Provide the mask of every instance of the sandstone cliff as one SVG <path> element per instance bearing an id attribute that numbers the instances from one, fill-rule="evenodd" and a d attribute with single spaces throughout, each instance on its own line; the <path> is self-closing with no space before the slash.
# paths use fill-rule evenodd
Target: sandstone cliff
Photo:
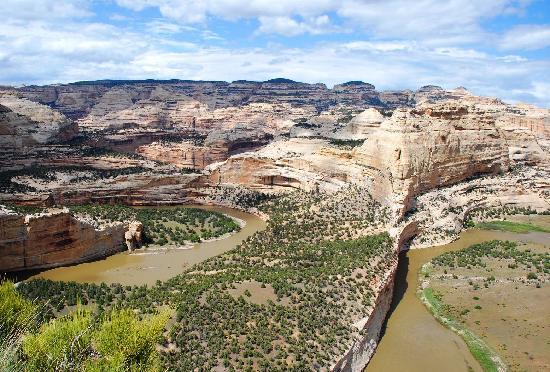
<path id="1" fill-rule="evenodd" d="M 371 84 L 358 81 L 353 81 L 336 85 L 331 90 L 323 84 L 307 84 L 284 79 L 273 79 L 263 82 L 239 80 L 231 83 L 218 81 L 154 80 L 137 80 L 119 81 L 113 80 L 93 81 L 41 86 L 27 86 L 16 89 L 22 96 L 32 101 L 44 104 L 58 110 L 72 119 L 81 119 L 89 115 L 96 117 L 104 116 L 130 108 L 139 101 L 151 101 L 164 102 L 189 100 L 196 101 L 212 110 L 220 108 L 237 107 L 253 103 L 290 104 L 295 107 L 307 107 L 319 112 L 338 106 L 351 107 L 364 110 L 370 107 L 389 108 L 414 106 L 416 93 L 408 90 L 380 92 Z M 440 87 L 427 87 L 420 90 L 418 95 L 425 95 Z"/>
<path id="2" fill-rule="evenodd" d="M 140 228 L 133 225 L 131 231 L 127 223 L 114 223 L 97 228 L 91 223 L 73 216 L 67 209 L 57 210 L 45 213 L 24 216 L 4 209 L 0 213 L 0 271 L 13 271 L 53 267 L 76 263 L 106 256 L 126 249 L 126 241 L 130 240 L 134 246 L 140 238 Z M 125 235 L 127 231 L 131 232 L 127 240 Z"/>
<path id="3" fill-rule="evenodd" d="M 228 149 L 223 147 L 208 147 L 195 145 L 189 142 L 175 143 L 167 143 L 155 142 L 148 145 L 144 145 L 137 148 L 136 152 L 147 158 L 166 163 L 173 164 L 180 168 L 199 169 L 203 169 L 210 164 L 226 160 L 229 156 Z"/>
<path id="4" fill-rule="evenodd" d="M 546 110 L 504 104 L 499 100 L 473 96 L 462 88 L 451 91 L 443 91 L 431 87 L 424 90 L 428 98 L 414 108 L 397 108 L 389 119 L 372 108 L 354 116 L 344 127 L 333 132 L 333 137 L 340 138 L 366 139 L 362 146 L 352 150 L 338 149 L 326 141 L 308 138 L 275 141 L 261 150 L 229 158 L 225 163 L 208 168 L 213 183 L 236 183 L 255 187 L 276 186 L 289 186 L 310 190 L 318 188 L 328 190 L 338 188 L 347 183 L 355 183 L 370 187 L 373 195 L 378 199 L 392 205 L 400 217 L 413 208 L 415 196 L 436 188 L 457 183 L 482 174 L 494 174 L 508 171 L 510 167 L 525 164 L 548 164 L 548 129 L 550 112 Z M 292 133 L 301 137 L 312 137 L 296 130 Z M 439 103 L 430 103 L 433 95 Z M 310 120 L 307 125 L 313 126 L 316 121 Z"/>
<path id="5" fill-rule="evenodd" d="M 432 189 L 457 183 L 480 174 L 504 172 L 517 163 L 546 164 L 548 160 L 548 153 L 541 146 L 537 137 L 547 137 L 544 130 L 535 131 L 528 129 L 528 125 L 520 126 L 516 123 L 525 123 L 533 120 L 529 112 L 518 112 L 499 101 L 470 96 L 462 99 L 452 99 L 436 104 L 422 103 L 414 109 L 397 109 L 391 118 L 383 122 L 380 127 L 356 152 L 355 156 L 366 166 L 373 169 L 374 194 L 382 198 L 388 198 L 397 205 L 401 205 L 401 214 L 413 207 L 415 196 Z M 546 119 L 537 119 L 538 126 L 545 127 L 545 121 L 550 115 L 546 111 Z"/>
<path id="6" fill-rule="evenodd" d="M 8 91 L 0 91 L 0 146 L 5 153 L 14 152 L 24 152 L 26 148 L 46 144 L 69 140 L 78 133 L 78 126 L 58 112 L 44 105 L 20 98 L 14 92 Z"/>

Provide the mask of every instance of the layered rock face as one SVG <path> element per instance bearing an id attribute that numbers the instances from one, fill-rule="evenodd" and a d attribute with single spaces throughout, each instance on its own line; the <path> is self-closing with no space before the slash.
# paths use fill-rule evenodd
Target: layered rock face
<path id="1" fill-rule="evenodd" d="M 106 256 L 124 250 L 126 241 L 125 232 L 130 231 L 129 240 L 136 244 L 140 236 L 141 227 L 132 225 L 132 230 L 126 223 L 113 223 L 97 229 L 90 223 L 76 218 L 70 214 L 68 210 L 64 209 L 41 214 L 24 216 L 15 214 L 5 210 L 0 213 L 0 271 L 13 271 L 53 267 L 85 261 Z"/>
<path id="2" fill-rule="evenodd" d="M 181 168 L 196 169 L 204 169 L 207 165 L 225 160 L 229 157 L 229 153 L 225 147 L 213 148 L 202 146 L 197 146 L 191 143 L 186 142 L 180 143 L 166 143 L 154 142 L 152 144 L 141 146 L 136 150 L 136 152 L 150 159 L 174 165 Z"/>
<path id="3" fill-rule="evenodd" d="M 538 165 L 548 164 L 548 153 L 547 148 L 549 111 L 520 106 L 511 106 L 494 99 L 473 96 L 462 88 L 452 91 L 443 91 L 428 86 L 422 92 L 427 98 L 414 108 L 397 108 L 389 119 L 374 109 L 369 109 L 355 116 L 342 128 L 333 130 L 332 138 L 365 139 L 363 145 L 352 150 L 336 150 L 326 141 L 303 138 L 274 142 L 260 151 L 232 157 L 222 164 L 209 169 L 213 183 L 237 183 L 257 187 L 272 186 L 289 186 L 310 190 L 318 188 L 328 190 L 340 187 L 344 183 L 356 183 L 369 186 L 376 199 L 392 205 L 401 217 L 409 210 L 414 209 L 414 197 L 435 188 L 454 184 L 482 174 L 494 174 L 508 171 L 510 167 L 523 164 Z M 308 137 L 303 130 L 313 130 L 299 123 L 301 131 L 290 132 L 302 137 Z M 315 120 L 308 120 L 308 126 L 314 126 Z M 430 104 L 431 100 L 442 101 Z M 316 133 L 322 133 L 318 127 Z"/>
<path id="4" fill-rule="evenodd" d="M 480 174 L 506 172 L 511 165 L 524 164 L 548 164 L 548 153 L 541 144 L 548 139 L 547 131 L 550 114 L 547 110 L 523 110 L 505 104 L 498 100 L 472 96 L 460 89 L 447 94 L 450 98 L 436 104 L 424 103 L 419 105 L 414 109 L 398 109 L 390 119 L 383 122 L 380 127 L 357 151 L 356 155 L 365 165 L 374 169 L 376 173 L 373 177 L 376 194 L 402 206 L 401 214 L 412 208 L 414 196 L 438 187 L 457 183 Z"/>
<path id="5" fill-rule="evenodd" d="M 334 191 L 350 183 L 356 183 L 369 184 L 368 173 L 352 159 L 351 151 L 332 147 L 326 140 L 301 138 L 293 138 L 288 140 L 280 140 L 272 143 L 258 151 L 233 156 L 223 163 L 214 165 L 206 169 L 210 181 L 214 184 L 240 184 L 256 188 L 269 188 L 275 186 L 298 188 L 309 191 L 317 190 Z"/>
<path id="6" fill-rule="evenodd" d="M 510 163 L 506 141 L 496 128 L 494 115 L 475 106 L 470 106 L 454 103 L 447 103 L 410 110 L 398 109 L 390 119 L 384 122 L 380 127 L 357 151 L 358 158 L 367 166 L 376 170 L 378 174 L 373 175 L 375 182 L 374 195 L 393 198 L 393 202 L 403 205 L 403 212 L 411 208 L 414 196 L 434 188 L 455 183 L 478 174 L 502 172 L 508 170 Z"/>
<path id="7" fill-rule="evenodd" d="M 342 137 L 353 139 L 366 139 L 372 135 L 385 119 L 383 115 L 377 110 L 373 108 L 369 108 L 361 113 L 354 117 L 342 131 L 343 134 Z"/>
<path id="8" fill-rule="evenodd" d="M 68 140 L 72 138 L 78 133 L 78 129 L 77 125 L 60 113 L 44 105 L 20 98 L 13 91 L 0 91 L 0 146 L 5 153 L 12 152 L 12 153 L 23 152 L 30 147 L 53 143 Z"/>
<path id="9" fill-rule="evenodd" d="M 228 82 L 210 81 L 156 80 L 128 81 L 96 81 L 50 86 L 28 86 L 17 89 L 23 96 L 33 101 L 45 104 L 60 111 L 72 119 L 83 118 L 89 114 L 96 115 L 102 110 L 106 112 L 120 111 L 141 100 L 165 100 L 186 98 L 194 100 L 206 105 L 211 109 L 240 106 L 251 103 L 287 103 L 296 106 L 310 106 L 319 111 L 338 105 L 363 108 L 374 107 L 396 107 L 411 100 L 404 98 L 410 93 L 391 92 L 383 96 L 370 84 L 356 81 L 337 85 L 332 89 L 328 89 L 324 84 L 307 84 L 284 79 L 275 79 L 265 82 L 241 81 Z M 388 97 L 386 102 L 383 97 Z"/>

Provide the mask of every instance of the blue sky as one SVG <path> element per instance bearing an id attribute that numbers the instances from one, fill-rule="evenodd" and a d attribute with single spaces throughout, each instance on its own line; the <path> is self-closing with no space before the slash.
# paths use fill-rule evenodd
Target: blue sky
<path id="1" fill-rule="evenodd" d="M 0 8 L 4 20 L 0 26 L 0 84 L 40 84 L 111 78 L 117 79 L 166 78 L 233 81 L 238 79 L 259 80 L 282 77 L 313 83 L 322 82 L 331 85 L 350 80 L 361 80 L 372 83 L 380 90 L 416 89 L 429 83 L 449 88 L 464 86 L 476 94 L 500 97 L 509 102 L 523 101 L 546 107 L 550 107 L 550 0 L 316 0 L 64 0 L 1 0 Z"/>

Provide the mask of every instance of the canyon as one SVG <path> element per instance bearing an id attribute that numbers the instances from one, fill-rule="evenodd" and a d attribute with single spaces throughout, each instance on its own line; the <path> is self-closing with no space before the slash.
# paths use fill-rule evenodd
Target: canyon
<path id="1" fill-rule="evenodd" d="M 280 78 L 264 82 L 238 81 L 233 82 L 168 80 L 94 81 L 55 85 L 0 88 L 0 141 L 3 156 L 0 160 L 0 202 L 7 205 L 0 211 L 0 271 L 14 271 L 72 264 L 105 256 L 139 245 L 140 229 L 130 221 L 98 226 L 59 207 L 81 204 L 172 205 L 183 204 L 215 204 L 241 209 L 266 218 L 270 216 L 250 200 L 259 195 L 268 198 L 300 192 L 336 199 L 351 188 L 361 187 L 387 215 L 374 227 L 353 232 L 355 238 L 386 230 L 393 240 L 391 250 L 396 256 L 401 250 L 445 244 L 457 238 L 470 214 L 482 208 L 519 207 L 543 213 L 550 210 L 550 110 L 523 104 L 508 104 L 496 98 L 478 97 L 462 87 L 450 90 L 430 85 L 416 90 L 378 92 L 373 85 L 355 80 L 328 88 L 323 84 L 305 84 Z M 359 332 L 350 348 L 331 356 L 333 370 L 359 370 L 367 364 L 375 349 L 392 297 L 397 260 L 391 260 L 377 276 L 372 305 L 353 319 Z M 46 212 L 35 213 L 17 212 L 17 208 L 48 207 Z M 358 209 L 368 198 L 356 202 Z"/>

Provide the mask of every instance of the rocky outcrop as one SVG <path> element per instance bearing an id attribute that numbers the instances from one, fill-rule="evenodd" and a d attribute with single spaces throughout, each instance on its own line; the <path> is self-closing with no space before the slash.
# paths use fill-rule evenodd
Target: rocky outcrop
<path id="1" fill-rule="evenodd" d="M 141 237 L 141 230 L 137 223 L 113 223 L 97 228 L 91 223 L 75 217 L 66 208 L 45 213 L 24 216 L 4 210 L 0 213 L 0 271 L 14 271 L 52 267 L 66 265 L 85 261 L 107 256 L 125 249 L 126 240 L 125 236 L 126 232 L 130 232 L 129 237 L 132 244 L 139 244 Z"/>
<path id="2" fill-rule="evenodd" d="M 142 239 L 142 234 L 143 226 L 141 222 L 137 221 L 131 221 L 128 226 L 128 230 L 126 231 L 124 236 L 126 245 L 129 251 L 132 251 L 140 246 Z"/>
<path id="3" fill-rule="evenodd" d="M 30 147 L 66 141 L 72 138 L 78 133 L 78 126 L 58 112 L 46 106 L 24 99 L 19 98 L 12 92 L 5 92 L 0 91 L 0 146 L 3 152 L 7 155 L 24 152 Z"/>
<path id="4" fill-rule="evenodd" d="M 369 108 L 355 116 L 351 120 L 342 131 L 341 137 L 353 139 L 355 140 L 360 139 L 367 139 L 376 129 L 380 127 L 381 123 L 385 120 L 385 117 L 377 110 L 373 108 Z"/>
<path id="5" fill-rule="evenodd" d="M 449 243 L 455 239 L 464 227 L 464 223 L 471 213 L 479 209 L 488 208 L 523 208 L 543 212 L 550 211 L 550 169 L 546 167 L 530 167 L 524 166 L 503 175 L 489 176 L 470 180 L 448 187 L 430 191 L 417 197 L 416 202 L 416 212 L 406 221 L 410 224 L 416 224 L 415 238 L 412 242 L 411 248 L 420 248 Z"/>
<path id="6" fill-rule="evenodd" d="M 350 183 L 369 183 L 364 167 L 354 164 L 350 151 L 338 149 L 330 146 L 327 141 L 318 139 L 292 138 L 293 139 L 276 141 L 257 151 L 234 156 L 220 164 L 215 164 L 206 168 L 210 181 L 214 184 L 240 184 L 255 188 L 269 188 L 275 186 L 299 188 L 308 191 L 317 190 L 334 191 Z"/>
<path id="7" fill-rule="evenodd" d="M 414 109 L 397 109 L 391 118 L 383 122 L 378 130 L 357 150 L 356 155 L 365 166 L 373 169 L 374 193 L 381 199 L 388 199 L 395 205 L 401 205 L 401 215 L 413 207 L 415 196 L 432 189 L 457 183 L 480 174 L 505 172 L 514 164 L 527 161 L 533 163 L 546 161 L 548 155 L 541 147 L 532 131 L 513 126 L 519 119 L 517 114 L 507 113 L 507 106 L 498 101 L 488 101 L 484 99 L 470 99 L 452 100 L 437 104 L 423 104 Z"/>
<path id="8" fill-rule="evenodd" d="M 400 217 L 413 208 L 416 196 L 433 189 L 458 183 L 483 174 L 495 174 L 508 171 L 510 167 L 522 164 L 548 164 L 548 152 L 545 147 L 548 140 L 548 123 L 550 112 L 545 110 L 507 105 L 496 99 L 473 96 L 462 88 L 446 92 L 439 88 L 429 87 L 422 92 L 428 98 L 414 108 L 397 108 L 389 119 L 375 109 L 369 109 L 355 116 L 339 130 L 334 130 L 331 137 L 345 139 L 366 139 L 363 145 L 353 150 L 339 149 L 326 141 L 310 138 L 321 134 L 326 122 L 319 118 L 337 118 L 328 113 L 300 122 L 289 133 L 299 138 L 275 141 L 260 150 L 229 158 L 225 163 L 208 168 L 211 182 L 240 184 L 256 187 L 285 186 L 311 190 L 317 189 L 334 190 L 346 183 L 355 183 L 370 187 L 373 196 L 395 208 Z M 439 103 L 428 103 L 432 99 Z"/>
<path id="9" fill-rule="evenodd" d="M 363 110 L 370 107 L 380 107 L 393 108 L 414 105 L 414 92 L 408 91 L 377 92 L 372 84 L 356 81 L 335 85 L 333 89 L 329 89 L 323 84 L 310 84 L 297 82 L 286 79 L 273 79 L 263 82 L 239 80 L 231 83 L 218 81 L 155 80 L 103 81 L 95 81 L 45 86 L 26 86 L 17 89 L 19 93 L 30 100 L 44 104 L 58 110 L 73 119 L 81 119 L 89 115 L 97 117 L 128 109 L 133 105 L 141 101 L 181 101 L 185 99 L 197 101 L 213 110 L 220 108 L 237 107 L 252 103 L 290 104 L 295 107 L 307 107 L 319 112 L 338 106 L 352 107 Z"/>
<path id="10" fill-rule="evenodd" d="M 205 105 L 187 98 L 179 101 L 172 98 L 168 100 L 141 100 L 135 103 L 124 93 L 110 92 L 105 95 L 117 97 L 112 99 L 107 98 L 94 107 L 90 114 L 78 120 L 79 126 L 85 131 L 121 131 L 128 132 L 161 130 L 186 131 L 191 132 L 195 130 L 195 117 L 208 113 Z"/>
<path id="11" fill-rule="evenodd" d="M 392 109 L 403 107 L 412 107 L 415 105 L 414 92 L 410 90 L 405 90 L 401 91 L 384 91 L 380 93 L 380 99 L 384 104 L 387 108 Z"/>
<path id="12" fill-rule="evenodd" d="M 225 160 L 229 157 L 229 153 L 226 148 L 220 147 L 214 147 L 198 146 L 188 142 L 178 143 L 170 143 L 154 142 L 152 144 L 141 146 L 135 151 L 147 158 L 166 163 L 172 164 L 180 168 L 195 169 L 204 169 L 207 165 Z"/>

